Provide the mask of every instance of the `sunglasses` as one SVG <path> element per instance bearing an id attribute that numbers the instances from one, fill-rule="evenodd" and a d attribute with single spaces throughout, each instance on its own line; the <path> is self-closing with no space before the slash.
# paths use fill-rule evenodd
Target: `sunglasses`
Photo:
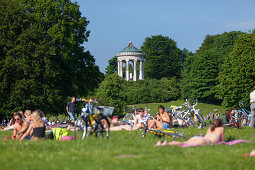
<path id="1" fill-rule="evenodd" d="M 17 118 L 19 119 L 14 119 L 15 121 L 19 121 L 21 119 Z"/>

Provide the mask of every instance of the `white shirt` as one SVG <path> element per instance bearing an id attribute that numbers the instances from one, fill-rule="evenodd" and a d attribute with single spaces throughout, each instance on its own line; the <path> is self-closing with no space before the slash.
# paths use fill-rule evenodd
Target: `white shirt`
<path id="1" fill-rule="evenodd" d="M 138 124 L 144 123 L 147 119 L 147 116 L 143 116 L 143 118 L 141 118 L 139 114 L 137 116 L 136 114 L 137 121 L 138 119 Z"/>
<path id="2" fill-rule="evenodd" d="M 250 103 L 251 103 L 255 102 L 255 90 L 251 92 L 250 95 Z"/>

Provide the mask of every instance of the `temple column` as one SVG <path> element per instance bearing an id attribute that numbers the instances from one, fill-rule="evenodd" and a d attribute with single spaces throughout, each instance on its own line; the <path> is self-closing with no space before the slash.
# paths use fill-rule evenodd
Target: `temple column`
<path id="1" fill-rule="evenodd" d="M 144 60 L 142 60 L 142 80 L 144 80 Z"/>
<path id="2" fill-rule="evenodd" d="M 126 63 L 126 80 L 129 81 L 129 60 L 127 58 Z"/>
<path id="3" fill-rule="evenodd" d="M 142 61 L 140 59 L 139 68 L 139 80 L 142 80 Z"/>
<path id="4" fill-rule="evenodd" d="M 118 75 L 119 77 L 120 75 L 120 62 L 121 61 L 117 60 L 117 65 L 118 69 L 117 67 Z"/>
<path id="5" fill-rule="evenodd" d="M 134 60 L 133 63 L 133 81 L 137 81 L 136 70 L 136 64 L 137 60 Z"/>
<path id="6" fill-rule="evenodd" d="M 122 60 L 120 60 L 120 65 L 119 63 L 120 68 L 119 72 L 120 70 L 120 77 L 123 77 L 123 67 Z"/>

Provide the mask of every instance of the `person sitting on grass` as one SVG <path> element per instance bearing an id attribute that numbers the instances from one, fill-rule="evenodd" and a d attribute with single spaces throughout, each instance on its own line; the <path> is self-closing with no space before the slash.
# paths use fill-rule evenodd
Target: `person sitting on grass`
<path id="1" fill-rule="evenodd" d="M 205 135 L 205 136 L 198 135 L 198 136 L 193 137 L 188 140 L 184 142 L 175 141 L 171 142 L 163 141 L 165 142 L 160 141 L 154 146 L 170 146 L 174 145 L 181 146 L 185 145 L 192 146 L 198 146 L 209 145 L 215 144 L 221 141 L 224 141 L 224 128 L 221 119 L 215 119 L 211 125 L 211 126 L 207 131 Z"/>
<path id="2" fill-rule="evenodd" d="M 164 106 L 160 105 L 158 108 L 157 119 L 154 119 L 149 122 L 148 121 L 148 125 L 149 129 L 154 128 L 162 129 L 166 129 L 170 127 L 169 125 L 170 123 L 170 117 L 168 113 L 164 111 Z"/>
<path id="3" fill-rule="evenodd" d="M 41 111 L 37 110 L 32 113 L 32 122 L 29 127 L 27 131 L 23 135 L 20 139 L 21 140 L 25 139 L 30 133 L 31 136 L 31 140 L 36 140 L 43 139 L 45 135 L 45 124 L 43 120 L 41 119 L 40 112 Z"/>
<path id="4" fill-rule="evenodd" d="M 22 116 L 19 112 L 18 112 L 14 114 L 14 118 L 13 118 L 15 122 L 14 126 L 13 127 L 13 132 L 12 137 L 4 137 L 5 140 L 9 140 L 14 139 L 14 140 L 19 139 L 20 139 L 20 138 L 27 129 L 28 127 L 28 123 L 25 121 L 23 121 Z"/>
<path id="5" fill-rule="evenodd" d="M 14 127 L 15 122 L 14 117 L 14 115 L 18 112 L 14 112 L 13 114 L 13 118 L 11 119 L 7 125 L 8 126 L 3 129 L 4 130 L 12 130 Z"/>
<path id="6" fill-rule="evenodd" d="M 143 108 L 139 108 L 138 111 L 138 115 L 135 116 L 134 123 L 134 127 L 138 129 L 141 128 L 143 128 L 145 123 L 148 119 L 148 116 L 145 116 L 144 113 L 144 109 Z"/>

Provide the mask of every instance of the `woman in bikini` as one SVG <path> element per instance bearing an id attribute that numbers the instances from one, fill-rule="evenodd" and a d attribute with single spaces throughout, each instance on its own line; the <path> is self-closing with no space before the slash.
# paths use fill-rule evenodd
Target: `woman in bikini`
<path id="1" fill-rule="evenodd" d="M 201 146 L 210 144 L 210 145 L 218 143 L 216 142 L 224 141 L 224 128 L 221 119 L 215 119 L 211 125 L 211 126 L 207 131 L 205 135 L 206 136 L 203 136 L 199 135 L 191 138 L 187 141 L 183 142 L 176 141 L 170 142 L 165 141 L 163 142 L 159 141 L 155 146 L 163 146 L 174 145 L 181 146 L 185 145 L 194 146 Z"/>
<path id="2" fill-rule="evenodd" d="M 33 112 L 31 118 L 32 118 L 32 122 L 29 127 L 27 131 L 23 135 L 20 139 L 21 140 L 22 140 L 28 136 L 30 133 L 31 137 L 31 140 L 36 140 L 43 139 L 45 135 L 45 125 L 43 120 L 41 119 L 40 112 L 41 111 L 37 110 Z"/>

